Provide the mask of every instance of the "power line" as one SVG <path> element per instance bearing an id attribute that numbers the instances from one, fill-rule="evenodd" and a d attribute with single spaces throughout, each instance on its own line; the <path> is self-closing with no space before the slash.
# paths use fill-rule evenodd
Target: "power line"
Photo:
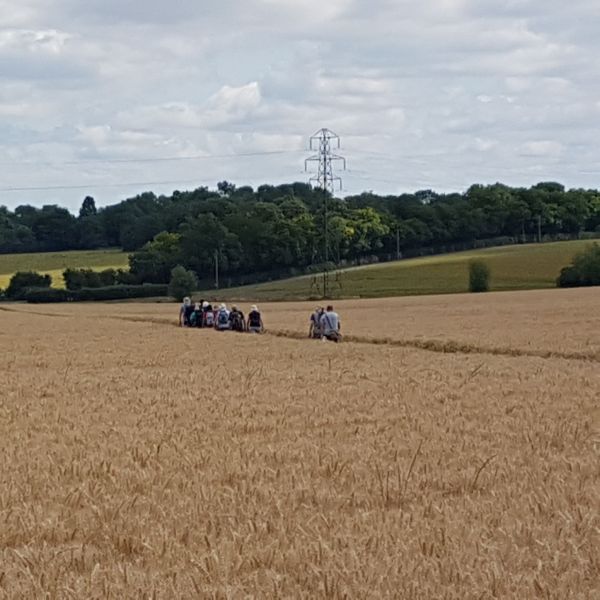
<path id="1" fill-rule="evenodd" d="M 137 182 L 106 184 L 101 184 L 92 183 L 88 184 L 45 186 L 35 186 L 13 187 L 0 188 L 0 192 L 40 191 L 65 190 L 90 189 L 97 188 L 113 188 L 158 185 L 174 185 L 190 183 L 198 183 L 197 179 L 191 180 L 172 180 Z"/>
<path id="2" fill-rule="evenodd" d="M 379 178 L 380 177 L 373 177 L 369 175 L 361 175 L 357 173 L 367 173 L 364 171 L 349 170 L 348 173 L 351 179 L 353 178 L 365 181 L 369 181 L 381 183 L 387 183 L 397 185 L 402 185 L 403 183 L 400 179 L 396 180 Z"/>
<path id="3" fill-rule="evenodd" d="M 74 165 L 108 163 L 162 162 L 173 161 L 186 161 L 208 159 L 219 159 L 275 155 L 305 152 L 302 150 L 276 150 L 272 151 L 261 151 L 216 155 L 204 155 L 177 157 L 140 158 L 122 159 L 92 159 L 59 163 L 40 163 L 36 162 L 20 163 L 9 163 L 13 166 L 17 164 L 42 165 Z M 72 190 L 100 188 L 106 189 L 156 185 L 175 185 L 191 183 L 196 183 L 197 179 L 179 180 L 141 181 L 117 183 L 99 183 L 31 186 L 8 186 L 0 188 L 0 192 L 46 191 L 61 190 Z"/>
<path id="4" fill-rule="evenodd" d="M 2 165 L 16 166 L 21 165 L 42 165 L 49 166 L 72 165 L 99 164 L 105 163 L 109 164 L 130 163 L 172 162 L 215 159 L 238 158 L 258 156 L 278 155 L 304 152 L 306 150 L 274 150 L 272 151 L 259 151 L 238 153 L 182 156 L 160 157 L 120 158 L 92 158 L 73 161 L 33 161 L 11 162 L 4 161 L 0 163 Z"/>

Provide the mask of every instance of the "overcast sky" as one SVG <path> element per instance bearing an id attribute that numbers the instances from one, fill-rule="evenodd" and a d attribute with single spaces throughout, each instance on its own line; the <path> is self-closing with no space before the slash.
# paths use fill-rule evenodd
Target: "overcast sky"
<path id="1" fill-rule="evenodd" d="M 368 190 L 391 193 L 431 188 L 441 191 L 464 191 L 473 182 L 530 185 L 541 180 L 558 180 L 570 187 L 600 187 L 600 145 L 597 125 L 600 115 L 600 79 L 598 75 L 600 11 L 596 0 L 213 0 L 0 0 L 0 205 L 59 203 L 75 210 L 88 193 L 102 206 L 146 190 L 164 193 L 229 180 L 239 185 L 304 181 L 303 164 L 309 135 L 326 126 L 340 135 L 349 170 L 343 175 L 345 195 Z"/>

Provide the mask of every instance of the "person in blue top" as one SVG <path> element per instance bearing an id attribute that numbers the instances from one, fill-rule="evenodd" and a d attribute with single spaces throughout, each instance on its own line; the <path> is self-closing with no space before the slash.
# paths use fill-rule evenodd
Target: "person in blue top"
<path id="1" fill-rule="evenodd" d="M 217 311 L 215 323 L 215 328 L 220 331 L 231 330 L 230 312 L 227 308 L 225 304 L 221 304 L 218 311 Z"/>

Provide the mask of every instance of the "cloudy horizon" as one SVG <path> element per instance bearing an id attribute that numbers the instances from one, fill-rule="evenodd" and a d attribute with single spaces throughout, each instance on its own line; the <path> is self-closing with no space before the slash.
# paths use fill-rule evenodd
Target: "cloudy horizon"
<path id="1" fill-rule="evenodd" d="M 308 181 L 303 169 L 310 135 L 323 126 L 339 134 L 348 164 L 342 196 L 369 190 L 381 193 L 398 193 L 430 188 L 439 191 L 462 191 L 475 182 L 530 186 L 539 181 L 560 181 L 568 187 L 599 188 L 598 141 L 594 125 L 600 114 L 600 84 L 594 72 L 600 14 L 592 1 L 508 0 L 500 6 L 491 0 L 424 0 L 417 2 L 386 0 L 331 0 L 326 5 L 315 0 L 223 0 L 219 2 L 103 0 L 0 0 L 0 206 L 59 204 L 75 210 L 88 193 L 102 206 L 148 190 L 160 193 L 193 188 L 226 179 L 238 185 Z"/>

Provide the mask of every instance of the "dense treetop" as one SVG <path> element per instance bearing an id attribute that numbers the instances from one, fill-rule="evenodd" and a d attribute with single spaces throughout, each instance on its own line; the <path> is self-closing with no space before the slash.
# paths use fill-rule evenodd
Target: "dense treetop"
<path id="1" fill-rule="evenodd" d="M 0 206 L 0 252 L 35 252 L 120 246 L 131 253 L 131 268 L 141 281 L 166 282 L 174 265 L 180 264 L 195 271 L 200 278 L 209 276 L 218 257 L 221 273 L 228 275 L 304 268 L 325 262 L 324 225 L 327 205 L 329 242 L 327 253 L 330 261 L 337 262 L 375 254 L 384 255 L 421 247 L 447 245 L 506 236 L 519 241 L 533 241 L 538 236 L 577 235 L 583 231 L 600 231 L 600 194 L 597 190 L 565 189 L 561 184 L 551 182 L 541 183 L 529 188 L 512 188 L 501 184 L 472 186 L 465 193 L 439 194 L 429 190 L 395 196 L 383 196 L 367 193 L 342 199 L 332 197 L 303 183 L 276 186 L 238 187 L 222 181 L 215 192 L 204 187 L 163 197 L 148 192 L 98 210 L 92 197 L 85 197 L 77 217 L 55 204 L 41 207 L 21 206 L 12 211 Z"/>

